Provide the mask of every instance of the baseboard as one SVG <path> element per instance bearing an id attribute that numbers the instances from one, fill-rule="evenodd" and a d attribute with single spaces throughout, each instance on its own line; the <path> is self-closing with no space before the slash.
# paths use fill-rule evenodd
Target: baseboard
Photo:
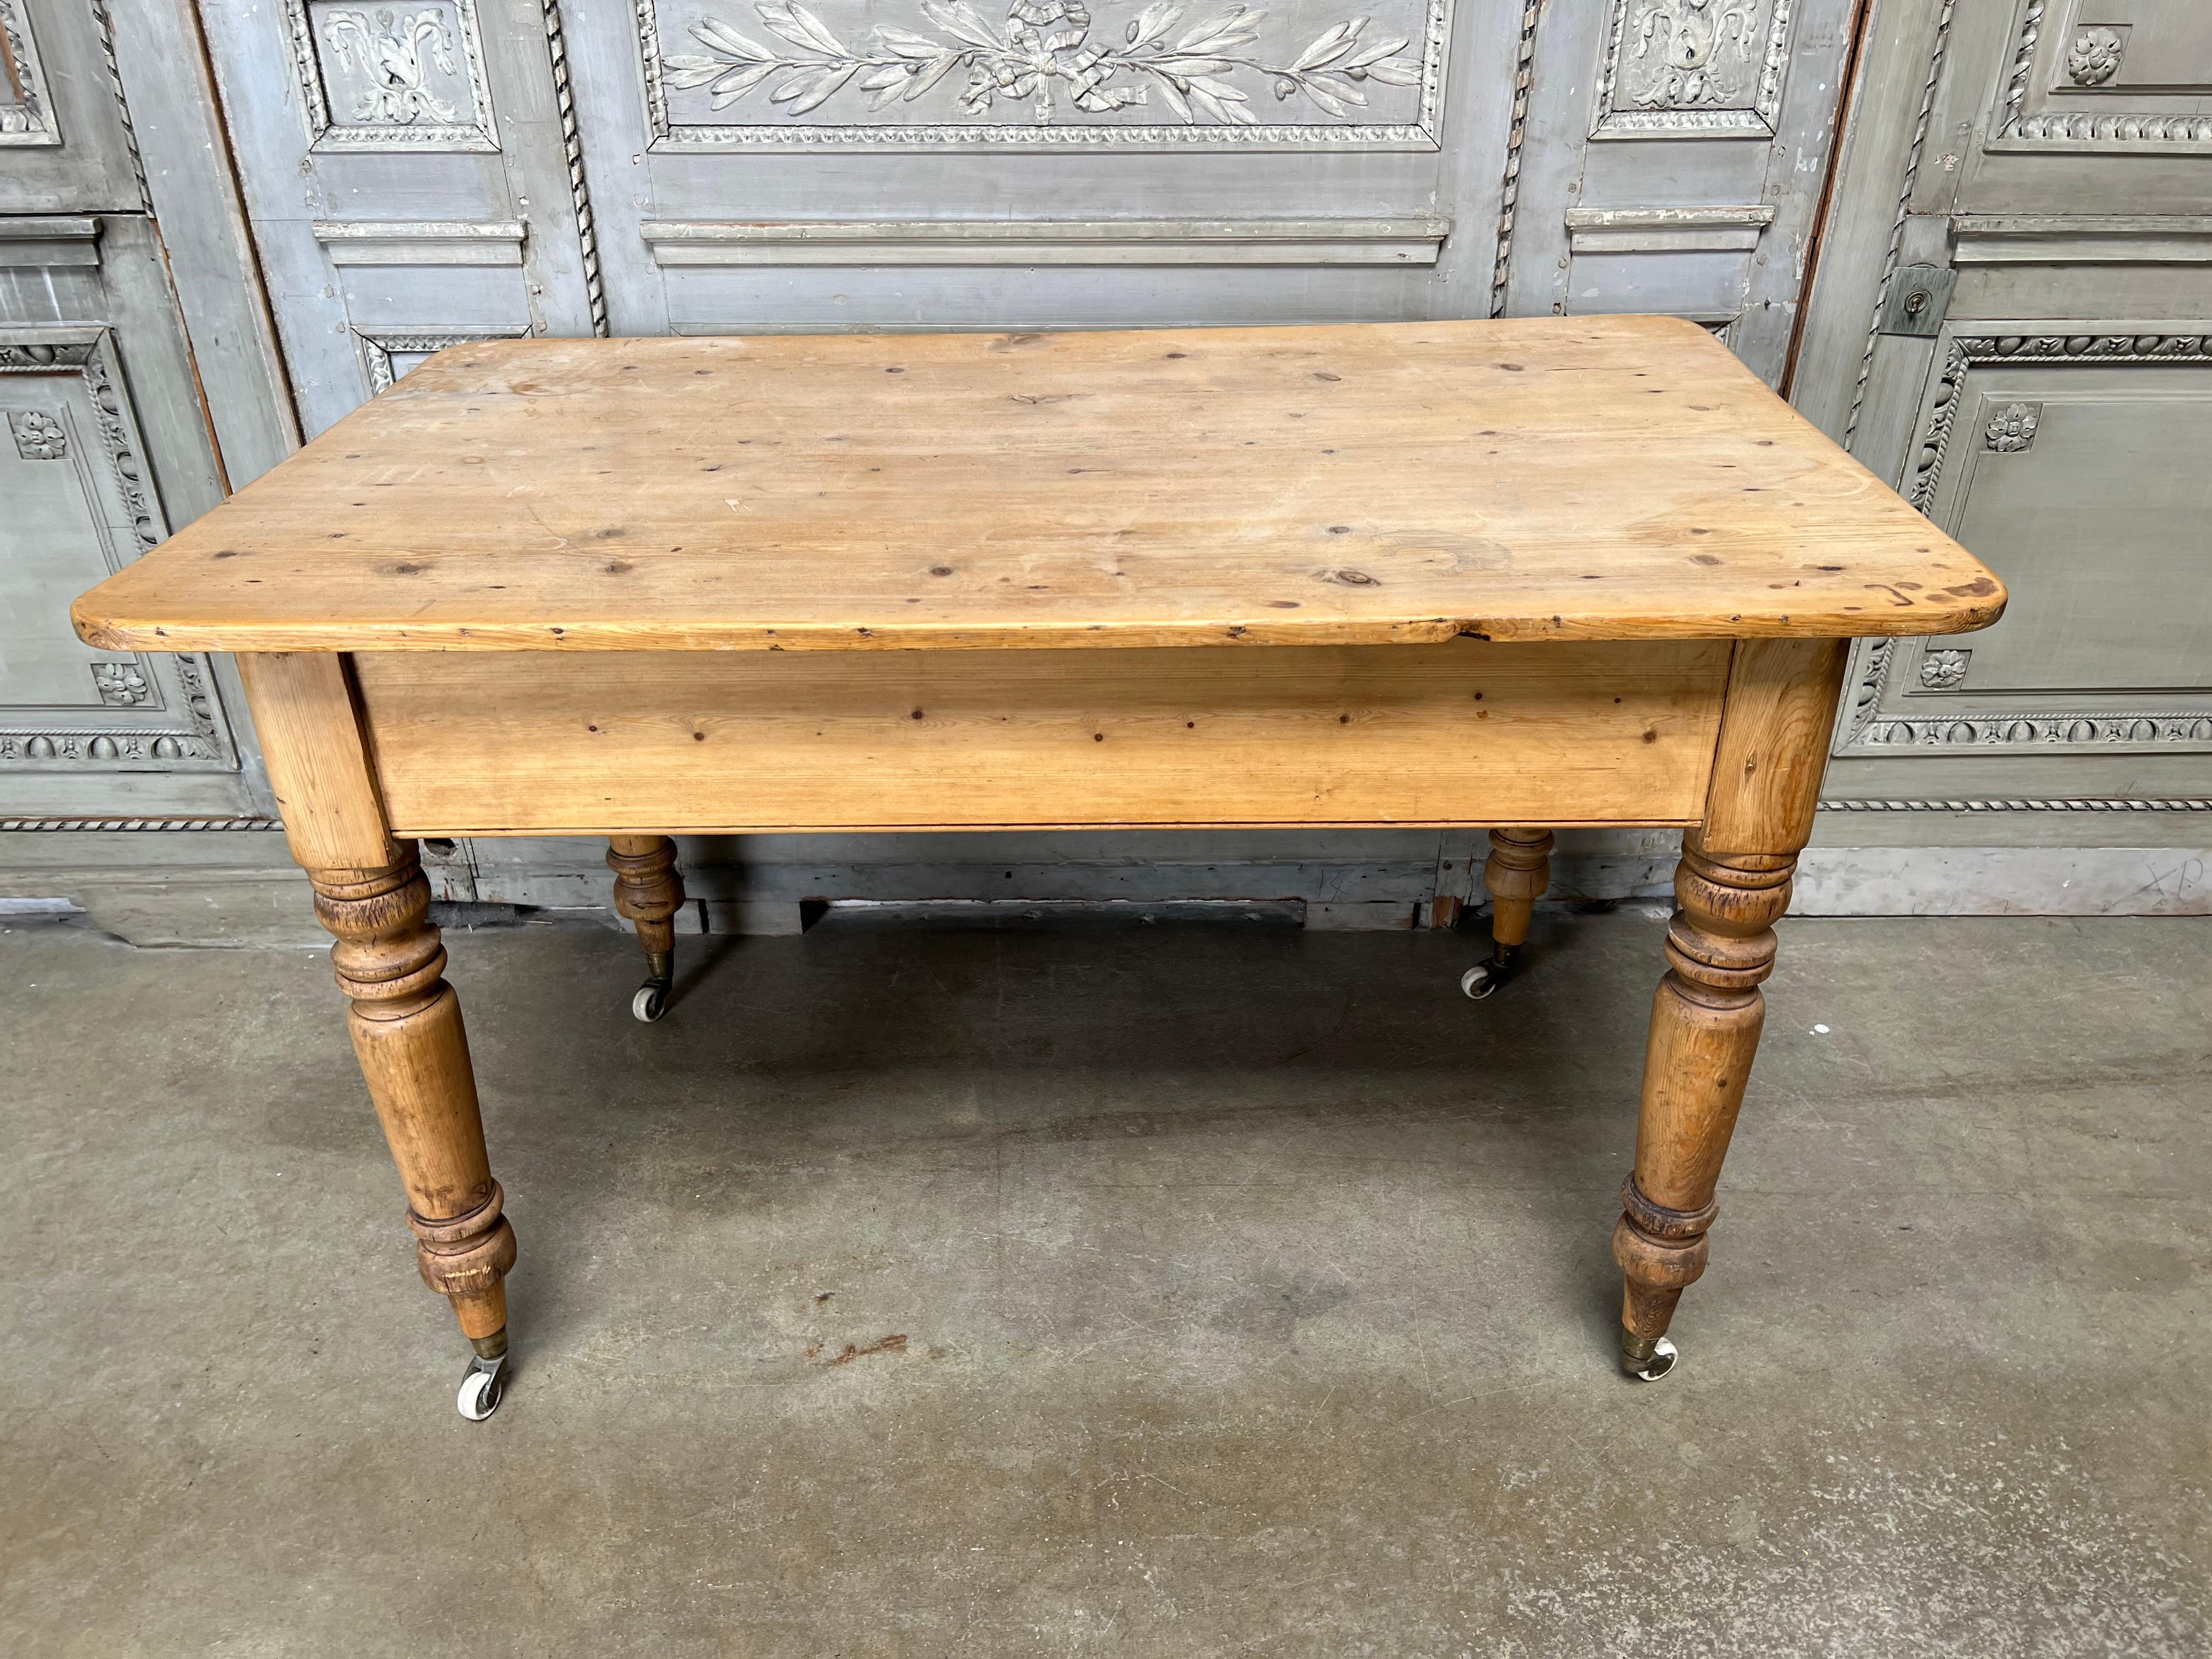
<path id="1" fill-rule="evenodd" d="M 1401 929 L 1451 919 L 1461 904 L 1446 891 L 1455 867 L 1480 902 L 1479 847 L 1439 860 L 1433 834 L 1425 842 L 1346 843 L 1332 860 L 1325 843 L 1301 844 L 1285 860 L 1139 856 L 968 858 L 872 858 L 732 859 L 728 847 L 688 846 L 685 878 L 692 900 L 678 923 L 685 932 L 781 935 L 799 932 L 808 902 L 845 898 L 898 902 L 1262 901 L 1297 910 L 1313 930 Z M 272 836 L 43 835 L 0 837 L 0 897 L 68 900 L 95 927 L 138 945 L 326 947 L 303 875 L 281 858 L 281 842 Z M 1821 916 L 1981 915 L 2164 916 L 2212 915 L 2212 847 L 1836 847 L 1815 846 L 1802 856 L 1793 913 Z M 427 860 L 439 900 L 456 906 L 455 921 L 519 907 L 540 919 L 622 927 L 610 906 L 609 880 L 590 843 L 564 841 L 472 855 L 466 842 Z M 1672 831 L 1562 834 L 1549 904 L 1668 899 L 1678 844 Z"/>
<path id="2" fill-rule="evenodd" d="M 2212 915 L 2212 848 L 1916 847 L 1812 848 L 1801 859 L 1791 913 L 1826 916 L 1975 915 L 2173 916 Z"/>

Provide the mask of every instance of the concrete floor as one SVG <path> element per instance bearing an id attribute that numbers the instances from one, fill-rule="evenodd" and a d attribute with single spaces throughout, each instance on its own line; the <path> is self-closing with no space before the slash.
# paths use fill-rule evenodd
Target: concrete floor
<path id="1" fill-rule="evenodd" d="M 1660 923 L 1645 913 L 1542 920 L 1534 973 L 1486 1006 L 1455 989 L 1475 941 L 1436 934 L 1310 934 L 1269 922 L 920 926 L 838 914 L 805 939 L 690 941 L 690 994 L 657 1028 L 629 1018 L 634 947 L 617 934 L 545 927 L 449 935 L 522 1261 L 511 1282 L 520 1370 L 505 1407 L 483 1426 L 453 1413 L 462 1345 L 413 1272 L 398 1190 L 358 1080 L 320 954 L 134 950 L 64 925 L 16 925 L 1 939 L 0 1651 L 10 1655 L 2205 1655 L 2212 1585 L 2212 923 L 2005 920 L 1790 923 L 1707 1279 L 1685 1299 L 1677 1376 L 1639 1389 L 1613 1372 L 1612 1197 L 1625 1165 Z"/>

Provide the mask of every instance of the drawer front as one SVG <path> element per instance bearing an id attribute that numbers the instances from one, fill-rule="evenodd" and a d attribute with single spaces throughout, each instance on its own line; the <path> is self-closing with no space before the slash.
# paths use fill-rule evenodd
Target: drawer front
<path id="1" fill-rule="evenodd" d="M 1728 641 L 1503 644 L 1464 641 L 1435 646 L 851 653 L 369 653 L 353 659 L 373 761 L 393 832 L 408 835 L 1042 828 L 1436 826 L 1504 823 L 1680 824 L 1702 817 L 1731 649 Z"/>

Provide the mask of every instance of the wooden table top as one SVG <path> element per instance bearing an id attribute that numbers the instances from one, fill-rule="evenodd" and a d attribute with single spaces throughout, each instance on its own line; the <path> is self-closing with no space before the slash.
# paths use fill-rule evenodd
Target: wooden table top
<path id="1" fill-rule="evenodd" d="M 1702 328 L 1672 318 L 1612 318 L 1040 334 L 495 341 L 450 347 L 211 513 L 76 601 L 77 631 L 94 646 L 120 650 L 854 648 L 1425 642 L 1468 635 L 1498 640 L 1945 634 L 1987 626 L 2005 602 L 1991 573 L 1787 406 Z"/>

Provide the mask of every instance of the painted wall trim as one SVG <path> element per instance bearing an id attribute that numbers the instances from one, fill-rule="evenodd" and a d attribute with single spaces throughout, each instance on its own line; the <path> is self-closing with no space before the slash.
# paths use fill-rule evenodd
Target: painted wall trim
<path id="1" fill-rule="evenodd" d="M 1736 206 L 1619 209 L 1570 208 L 1565 214 L 1571 252 L 1644 252 L 1692 251 L 1747 251 L 1755 247 L 1765 228 L 1774 221 L 1778 210 L 1771 204 Z"/>
<path id="2" fill-rule="evenodd" d="M 926 221 L 896 220 L 758 222 L 646 221 L 640 229 L 658 264 L 772 266 L 1373 264 L 1434 265 L 1452 222 L 1440 215 L 1414 214 L 1381 218 Z"/>
<path id="3" fill-rule="evenodd" d="M 88 216 L 39 216 L 0 219 L 0 268 L 92 267 L 101 263 L 97 243 L 101 230 L 98 218 Z"/>
<path id="4" fill-rule="evenodd" d="M 0 817 L 0 832 L 28 833 L 72 832 L 154 832 L 229 830 L 280 831 L 283 826 L 277 818 L 264 817 L 202 818 L 181 817 Z"/>
<path id="5" fill-rule="evenodd" d="M 520 222 L 484 222 L 314 221 L 312 232 L 333 264 L 439 266 L 467 265 L 521 265 L 526 227 Z"/>
<path id="6" fill-rule="evenodd" d="M 2212 216 L 1961 215 L 1954 217 L 1954 262 L 1960 264 L 2029 263 L 2060 264 L 2193 264 L 2212 263 Z"/>
<path id="7" fill-rule="evenodd" d="M 2212 812 L 2212 799 L 2142 799 L 2106 798 L 2053 799 L 1841 799 L 1820 800 L 1820 810 L 1832 812 L 2044 812 L 2108 813 Z"/>

